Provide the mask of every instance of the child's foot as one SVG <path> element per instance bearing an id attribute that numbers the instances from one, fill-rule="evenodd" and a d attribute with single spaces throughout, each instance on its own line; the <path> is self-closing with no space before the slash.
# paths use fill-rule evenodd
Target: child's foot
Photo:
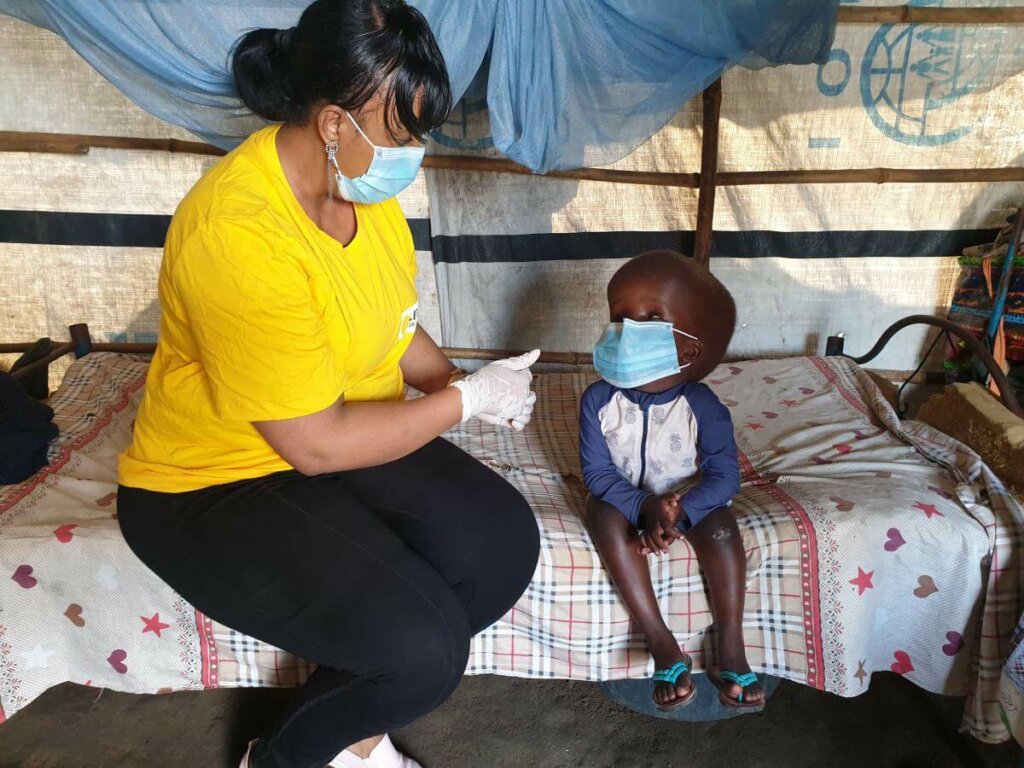
<path id="1" fill-rule="evenodd" d="M 656 670 L 669 670 L 680 661 L 685 662 L 687 668 L 674 682 L 662 681 L 656 683 L 652 696 L 653 701 L 659 709 L 673 709 L 690 699 L 695 691 L 690 668 L 692 663 L 688 655 L 683 653 L 673 637 L 669 635 L 667 639 L 648 645 L 651 651 L 655 661 Z"/>
<path id="2" fill-rule="evenodd" d="M 722 702 L 729 706 L 741 707 L 760 708 L 764 706 L 765 694 L 761 684 L 755 679 L 748 684 L 746 675 L 752 674 L 743 649 L 722 648 L 719 652 L 718 661 L 719 665 L 718 672 L 714 675 L 715 681 L 720 690 Z M 738 680 L 730 680 L 722 677 L 722 672 L 731 672 Z"/>

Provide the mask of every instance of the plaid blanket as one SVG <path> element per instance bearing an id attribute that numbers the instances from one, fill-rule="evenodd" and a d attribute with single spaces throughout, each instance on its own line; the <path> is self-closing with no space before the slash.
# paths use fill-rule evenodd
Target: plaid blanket
<path id="1" fill-rule="evenodd" d="M 744 627 L 752 667 L 846 697 L 866 691 L 873 671 L 892 671 L 931 691 L 969 696 L 963 726 L 980 739 L 999 742 L 1008 736 L 998 705 L 999 678 L 1021 610 L 1021 508 L 972 451 L 922 424 L 900 421 L 864 372 L 845 359 L 799 358 L 723 365 L 708 381 L 733 413 L 741 455 L 743 489 L 734 503 L 747 554 L 748 580 Z M 137 693 L 225 686 L 292 686 L 306 679 L 311 667 L 300 659 L 219 624 L 186 603 L 132 556 L 116 526 L 115 456 L 127 444 L 147 369 L 143 358 L 95 353 L 73 364 L 52 403 L 63 434 L 51 449 L 51 466 L 20 486 L 0 487 L 0 698 L 0 721 L 49 687 L 65 680 Z M 541 555 L 533 581 L 510 614 L 474 639 L 467 673 L 593 680 L 650 676 L 654 664 L 602 567 L 580 517 L 585 497 L 577 456 L 577 404 L 590 374 L 548 374 L 535 377 L 538 405 L 534 420 L 522 434 L 470 422 L 446 436 L 512 482 L 532 504 L 542 536 Z M 714 662 L 713 622 L 696 558 L 683 541 L 666 557 L 649 560 L 656 593 L 669 625 L 700 668 Z"/>

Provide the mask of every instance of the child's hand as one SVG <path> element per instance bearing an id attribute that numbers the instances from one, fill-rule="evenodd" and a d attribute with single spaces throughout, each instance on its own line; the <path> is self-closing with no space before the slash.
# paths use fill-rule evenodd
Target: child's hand
<path id="1" fill-rule="evenodd" d="M 650 496 L 644 502 L 641 510 L 644 517 L 645 528 L 640 535 L 640 554 L 647 555 L 656 552 L 667 552 L 670 544 L 684 536 L 676 527 L 683 513 L 679 503 L 681 496 L 677 493 L 668 493 L 658 496 Z"/>

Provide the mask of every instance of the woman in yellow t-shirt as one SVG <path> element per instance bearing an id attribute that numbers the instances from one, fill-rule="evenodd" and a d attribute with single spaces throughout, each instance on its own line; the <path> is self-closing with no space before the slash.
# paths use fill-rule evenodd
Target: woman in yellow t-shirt
<path id="1" fill-rule="evenodd" d="M 120 457 L 119 520 L 126 540 L 140 559 L 192 604 L 216 620 L 316 663 L 317 669 L 270 732 L 252 743 L 242 765 L 255 768 L 333 766 L 415 766 L 381 735 L 408 724 L 440 704 L 456 687 L 466 666 L 470 637 L 502 616 L 519 599 L 535 569 L 539 545 L 536 521 L 524 499 L 507 482 L 439 436 L 469 417 L 521 430 L 531 415 L 530 368 L 537 351 L 461 376 L 416 322 L 415 257 L 411 233 L 393 196 L 415 178 L 423 153 L 421 138 L 445 119 L 452 98 L 445 64 L 424 17 L 400 0 L 316 0 L 291 30 L 257 29 L 241 38 L 231 59 L 238 94 L 254 112 L 280 124 L 255 133 L 204 176 L 181 203 L 170 226 L 159 281 L 161 329 L 131 447 Z M 411 401 L 404 398 L 406 383 L 427 394 Z"/>

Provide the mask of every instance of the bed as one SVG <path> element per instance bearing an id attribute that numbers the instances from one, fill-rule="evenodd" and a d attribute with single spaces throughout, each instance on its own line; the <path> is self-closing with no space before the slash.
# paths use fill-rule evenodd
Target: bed
<path id="1" fill-rule="evenodd" d="M 863 693 L 875 672 L 894 672 L 928 691 L 967 697 L 962 727 L 983 741 L 1002 741 L 1009 735 L 997 707 L 1000 675 L 1022 607 L 1021 537 L 1024 509 L 968 448 L 921 423 L 901 421 L 864 370 L 846 357 L 748 361 L 723 365 L 707 381 L 732 411 L 741 455 L 742 491 L 734 503 L 747 553 L 748 582 L 744 626 L 749 658 L 754 669 L 845 697 Z M 21 485 L 0 486 L 0 721 L 21 709 L 48 688 L 65 681 L 138 693 L 244 686 L 295 686 L 311 672 L 310 664 L 216 622 L 182 600 L 134 557 L 121 538 L 116 520 L 116 455 L 128 444 L 148 365 L 143 355 L 93 352 L 73 362 L 51 402 L 62 434 L 50 449 L 50 465 Z M 534 420 L 524 433 L 495 429 L 473 421 L 446 436 L 512 482 L 530 500 L 542 535 L 541 556 L 531 585 L 508 615 L 474 639 L 467 673 L 594 680 L 647 677 L 654 666 L 602 567 L 580 518 L 585 498 L 577 457 L 577 402 L 593 373 L 550 373 L 535 377 L 538 404 Z M 713 662 L 711 616 L 693 551 L 680 541 L 667 557 L 649 560 L 665 617 L 700 669 Z"/>

